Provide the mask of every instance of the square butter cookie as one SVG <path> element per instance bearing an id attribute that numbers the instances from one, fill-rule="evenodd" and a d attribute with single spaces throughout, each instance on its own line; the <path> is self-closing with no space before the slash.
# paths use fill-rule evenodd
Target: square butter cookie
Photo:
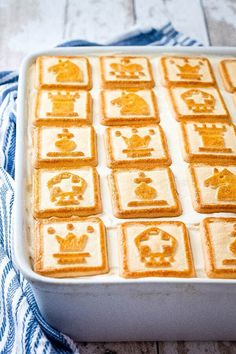
<path id="1" fill-rule="evenodd" d="M 205 122 L 214 122 L 221 121 L 225 122 L 230 120 L 230 116 L 222 96 L 219 90 L 215 87 L 198 87 L 190 86 L 184 85 L 186 86 L 170 87 L 169 90 L 170 98 L 173 110 L 175 116 L 178 121 L 194 120 L 199 121 L 201 120 Z"/>
<path id="2" fill-rule="evenodd" d="M 236 218 L 207 218 L 202 221 L 201 226 L 201 235 L 202 239 L 205 262 L 205 267 L 208 277 L 213 278 L 232 278 L 236 279 Z"/>
<path id="3" fill-rule="evenodd" d="M 202 213 L 225 212 L 236 212 L 236 166 L 232 166 L 228 165 L 223 166 L 190 165 L 189 169 L 190 175 L 190 189 L 191 191 L 194 209 L 198 212 Z"/>
<path id="4" fill-rule="evenodd" d="M 109 271 L 106 240 L 106 232 L 103 222 L 98 218 L 84 218 L 73 217 L 69 218 L 57 218 L 43 219 L 36 222 L 35 229 L 35 246 L 34 269 L 36 273 L 51 277 L 72 277 L 96 275 L 106 273 Z"/>
<path id="5" fill-rule="evenodd" d="M 190 242 L 187 229 L 184 223 L 177 221 L 164 221 L 162 222 L 129 222 L 121 224 L 119 232 L 120 242 L 120 276 L 127 278 L 154 277 L 182 277 L 184 278 L 195 277 L 195 273 L 192 255 Z"/>
<path id="6" fill-rule="evenodd" d="M 125 88 L 132 87 L 147 88 L 151 88 L 155 85 L 154 81 L 150 62 L 148 58 L 139 56 L 124 56 L 126 57 L 118 56 L 105 56 L 100 58 L 102 83 L 103 88 Z"/>
<path id="7" fill-rule="evenodd" d="M 113 212 L 116 217 L 121 218 L 153 217 L 172 216 L 178 216 L 182 212 L 175 185 L 174 177 L 171 170 L 168 168 L 157 168 L 159 169 L 145 170 L 130 169 L 124 170 L 114 170 L 110 177 L 110 181 L 112 193 Z"/>
<path id="8" fill-rule="evenodd" d="M 132 127 L 124 126 L 108 128 L 107 127 L 105 137 L 108 166 L 111 168 L 129 167 L 145 167 L 147 164 L 152 165 L 158 165 L 163 166 L 170 165 L 171 161 L 168 150 L 165 136 L 162 128 L 158 125 L 145 125 L 143 126 L 134 126 Z"/>
<path id="9" fill-rule="evenodd" d="M 120 90 L 105 90 L 101 92 L 101 113 L 102 117 L 101 122 L 104 125 L 124 125 L 155 122 L 155 123 L 159 122 L 159 117 L 156 98 L 155 93 L 151 90 L 140 90 L 134 89 L 124 90 L 118 89 Z"/>
<path id="10" fill-rule="evenodd" d="M 42 56 L 37 58 L 36 63 L 36 74 L 37 86 L 41 88 L 76 88 L 89 90 L 92 86 L 91 67 L 89 62 L 86 57 L 73 56 Z"/>
<path id="11" fill-rule="evenodd" d="M 96 136 L 94 128 L 90 126 L 74 126 L 76 125 L 65 128 L 61 127 L 42 126 L 34 129 L 34 164 L 36 168 L 53 167 L 67 167 L 65 166 L 76 167 L 86 165 L 97 166 Z"/>
<path id="12" fill-rule="evenodd" d="M 35 121 L 35 125 L 52 125 L 59 124 L 63 125 L 80 124 L 91 124 L 92 118 L 92 99 L 90 93 L 86 91 L 64 90 L 39 90 L 36 100 Z"/>
<path id="13" fill-rule="evenodd" d="M 187 122 L 185 123 L 181 123 L 182 141 L 183 153 L 185 161 L 190 162 L 215 163 L 227 163 L 236 164 L 236 128 L 233 124 L 221 123 L 207 123 Z"/>
<path id="14" fill-rule="evenodd" d="M 34 217 L 71 216 L 75 215 L 80 216 L 86 216 L 100 213 L 102 209 L 101 204 L 100 194 L 99 177 L 95 168 L 91 167 L 82 167 L 75 169 L 58 168 L 56 169 L 35 169 L 34 172 L 33 191 L 34 199 Z"/>
<path id="15" fill-rule="evenodd" d="M 198 86 L 198 85 L 205 86 L 214 86 L 216 82 L 211 65 L 208 59 L 203 57 L 172 56 L 165 56 L 160 59 L 162 77 L 164 84 L 168 86 L 176 86 L 184 84 Z"/>

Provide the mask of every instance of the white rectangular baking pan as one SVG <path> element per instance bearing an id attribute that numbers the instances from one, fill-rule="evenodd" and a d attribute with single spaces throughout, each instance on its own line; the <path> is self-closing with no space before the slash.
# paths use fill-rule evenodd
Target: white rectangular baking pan
<path id="1" fill-rule="evenodd" d="M 108 244 L 114 256 L 110 259 L 111 271 L 108 275 L 94 276 L 84 278 L 64 279 L 56 279 L 43 277 L 33 272 L 31 267 L 25 234 L 26 223 L 25 216 L 25 203 L 27 127 L 27 81 L 29 68 L 39 55 L 80 55 L 93 56 L 105 54 L 150 55 L 160 55 L 167 53 L 194 55 L 225 56 L 236 56 L 236 48 L 181 48 L 137 47 L 103 47 L 59 48 L 30 55 L 23 62 L 20 74 L 18 98 L 16 168 L 15 226 L 14 241 L 14 255 L 16 265 L 31 284 L 39 307 L 44 318 L 54 327 L 80 341 L 126 341 L 134 340 L 138 341 L 149 340 L 236 340 L 236 280 L 207 279 L 202 270 L 202 256 L 199 235 L 193 225 L 197 225 L 204 215 L 192 212 L 192 228 L 190 235 L 198 277 L 193 279 L 167 278 L 148 278 L 129 280 L 119 277 L 117 270 L 117 252 L 115 244 L 114 224 L 123 221 L 110 217 L 103 219 L 108 228 Z M 177 178 L 177 188 L 184 197 L 190 194 L 183 181 L 178 179 L 178 173 L 176 164 L 185 164 L 177 151 L 176 163 L 170 166 Z M 192 205 L 189 197 L 183 201 L 186 214 L 170 220 L 182 220 L 189 226 L 189 219 L 188 208 L 192 210 Z M 175 130 L 175 126 L 170 128 L 167 122 L 161 120 L 171 150 L 175 150 L 176 141 L 172 141 L 168 135 L 168 130 Z M 108 191 L 102 181 L 103 202 L 105 209 L 110 208 Z M 232 115 L 233 107 L 231 100 L 224 95 Z M 100 165 L 97 172 L 102 173 Z M 99 137 L 101 141 L 102 130 Z"/>

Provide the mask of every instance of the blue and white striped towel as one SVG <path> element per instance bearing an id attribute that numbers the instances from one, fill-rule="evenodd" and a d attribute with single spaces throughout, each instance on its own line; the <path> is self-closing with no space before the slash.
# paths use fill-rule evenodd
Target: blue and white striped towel
<path id="1" fill-rule="evenodd" d="M 13 353 L 21 354 L 58 353 L 79 353 L 78 346 L 69 338 L 53 328 L 45 322 L 40 313 L 36 303 L 31 289 L 28 283 L 14 266 L 12 262 L 12 249 L 11 241 L 13 229 L 12 211 L 14 202 L 14 176 L 15 170 L 14 165 L 15 153 L 16 119 L 17 87 L 18 75 L 14 72 L 6 72 L 0 72 L 0 282 L 1 286 L 0 295 L 0 353 L 8 354 Z M 162 46 L 166 45 L 173 46 L 200 46 L 200 43 L 178 32 L 169 23 L 160 29 L 148 28 L 144 30 L 136 30 L 127 34 L 109 44 L 111 45 L 153 45 Z M 91 46 L 99 44 L 79 40 L 64 43 L 60 46 Z"/>

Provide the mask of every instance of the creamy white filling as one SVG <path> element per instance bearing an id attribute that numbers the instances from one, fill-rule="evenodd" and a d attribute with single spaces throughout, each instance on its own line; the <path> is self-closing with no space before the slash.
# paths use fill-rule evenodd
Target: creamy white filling
<path id="1" fill-rule="evenodd" d="M 161 77 L 159 69 L 159 55 L 151 55 L 142 54 L 140 49 L 141 54 L 147 56 L 151 61 L 154 78 L 156 85 L 154 89 L 157 96 L 160 113 L 161 125 L 167 138 L 168 147 L 172 160 L 171 168 L 174 174 L 179 195 L 183 210 L 182 216 L 171 218 L 165 217 L 151 220 L 179 220 L 185 223 L 189 231 L 194 259 L 195 268 L 199 277 L 205 277 L 203 256 L 199 230 L 199 222 L 205 217 L 209 216 L 209 214 L 200 214 L 194 211 L 187 181 L 187 163 L 184 162 L 181 152 L 179 136 L 178 137 L 179 124 L 175 119 L 169 103 L 167 89 L 161 85 Z M 127 220 L 123 220 L 115 218 L 112 213 L 111 202 L 112 197 L 109 189 L 107 176 L 112 172 L 106 167 L 106 160 L 104 142 L 103 143 L 105 127 L 100 124 L 100 85 L 101 87 L 99 57 L 90 57 L 89 59 L 92 66 L 93 89 L 90 91 L 93 99 L 93 120 L 95 129 L 97 134 L 99 158 L 99 164 L 97 169 L 100 177 L 103 212 L 101 216 L 106 226 L 107 230 L 108 255 L 110 268 L 111 269 L 109 274 L 98 276 L 102 281 L 117 278 L 119 273 L 118 264 L 118 250 L 117 225 Z M 31 257 L 33 253 L 33 243 L 34 235 L 33 231 L 32 206 L 32 144 L 32 124 L 34 113 L 34 101 L 36 92 L 35 88 L 35 64 L 30 69 L 28 82 L 29 112 L 28 120 L 27 165 L 26 212 L 27 222 L 27 237 Z M 232 116 L 232 120 L 236 123 L 235 107 L 232 99 L 232 95 L 225 90 L 220 75 L 218 67 L 219 60 L 223 58 L 213 56 L 208 56 L 211 62 L 216 76 L 219 87 L 229 110 Z M 210 216 L 236 216 L 232 213 L 215 213 Z"/>

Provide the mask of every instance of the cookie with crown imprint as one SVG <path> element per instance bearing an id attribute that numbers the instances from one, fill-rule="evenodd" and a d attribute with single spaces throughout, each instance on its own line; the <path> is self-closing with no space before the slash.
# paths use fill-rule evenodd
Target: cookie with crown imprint
<path id="1" fill-rule="evenodd" d="M 158 125 L 142 125 L 140 126 L 135 126 L 131 127 L 125 126 L 119 126 L 106 129 L 105 138 L 107 157 L 108 167 L 113 168 L 134 167 L 144 167 L 148 165 L 167 166 L 171 164 L 171 159 L 169 155 L 166 139 L 162 128 Z"/>
<path id="2" fill-rule="evenodd" d="M 85 218 L 71 217 L 69 218 L 53 218 L 38 220 L 35 225 L 35 238 L 34 267 L 34 271 L 45 276 L 59 278 L 63 278 L 95 275 L 107 273 L 109 269 L 107 253 L 106 234 L 105 226 L 100 218 Z"/>
<path id="3" fill-rule="evenodd" d="M 204 254 L 205 264 L 205 268 L 208 278 L 231 278 L 236 279 L 236 218 L 223 217 L 217 218 L 213 217 L 204 219 L 201 223 L 201 227 L 200 228 Z"/>
<path id="4" fill-rule="evenodd" d="M 146 222 L 135 221 L 137 222 L 128 222 L 121 224 L 119 228 L 120 260 L 120 275 L 125 278 L 156 277 L 181 277 L 186 278 L 195 277 L 195 272 L 190 242 L 187 229 L 184 223 L 178 221 Z"/>
<path id="5" fill-rule="evenodd" d="M 225 163 L 236 164 L 236 128 L 233 124 L 221 123 L 216 123 L 186 122 L 180 124 L 182 136 L 181 139 L 181 145 L 185 161 L 190 162 L 198 162 L 214 164 Z"/>
<path id="6" fill-rule="evenodd" d="M 210 63 L 208 59 L 204 57 L 198 57 L 176 56 L 163 56 L 160 60 L 160 72 L 162 77 L 162 81 L 165 86 L 180 86 L 184 85 L 201 86 L 212 86 L 216 85 L 215 77 Z"/>
<path id="7" fill-rule="evenodd" d="M 168 90 L 172 109 L 176 120 L 181 121 L 192 121 L 215 122 L 230 122 L 231 118 L 228 110 L 221 94 L 217 87 L 206 87 L 202 86 L 194 87 L 196 86 L 184 85 L 186 86 L 169 87 Z"/>
<path id="8" fill-rule="evenodd" d="M 65 128 L 55 126 L 51 127 L 47 126 L 34 128 L 34 165 L 36 168 L 55 167 L 75 167 L 87 165 L 96 166 L 97 162 L 96 134 L 94 128 L 90 126 L 77 126 L 73 125 Z"/>
<path id="9" fill-rule="evenodd" d="M 174 179 L 172 172 L 169 168 L 156 168 L 154 169 L 143 169 L 113 170 L 109 179 L 112 193 L 113 213 L 116 217 L 124 219 L 130 218 L 145 217 L 177 216 L 182 214 L 181 206 L 179 201 Z"/>
<path id="10" fill-rule="evenodd" d="M 35 115 L 35 119 L 34 123 L 36 126 L 49 125 L 51 126 L 56 125 L 60 125 L 64 126 L 74 124 L 78 125 L 87 124 L 91 124 L 92 120 L 92 99 L 90 93 L 86 91 L 64 90 L 50 90 L 42 89 L 44 90 L 39 90 L 36 99 Z"/>
<path id="11" fill-rule="evenodd" d="M 205 165 L 194 165 L 190 164 L 189 169 L 190 182 L 189 184 L 194 208 L 197 212 L 202 213 L 227 212 L 236 212 L 236 166 L 226 165 L 209 166 Z"/>
<path id="12" fill-rule="evenodd" d="M 140 56 L 101 56 L 100 59 L 101 72 L 102 84 L 103 88 L 127 88 L 131 87 L 144 88 L 151 88 L 155 86 L 152 71 L 151 64 L 148 58 Z"/>
<path id="13" fill-rule="evenodd" d="M 46 217 L 59 216 L 64 217 L 76 215 L 81 216 L 87 216 L 100 213 L 102 210 L 100 194 L 99 177 L 96 168 L 86 166 L 75 169 L 76 168 L 67 168 L 35 169 L 33 179 L 33 195 L 34 199 L 33 203 L 34 207 L 33 213 L 35 217 L 41 218 Z"/>
<path id="14" fill-rule="evenodd" d="M 37 58 L 36 63 L 36 83 L 37 87 L 42 88 L 49 88 L 60 89 L 64 88 L 81 89 L 89 90 L 92 86 L 91 67 L 89 61 L 86 57 L 74 56 L 42 56 Z"/>
<path id="15" fill-rule="evenodd" d="M 225 59 L 220 61 L 219 66 L 222 79 L 226 90 L 230 92 L 235 92 L 236 90 L 236 59 L 232 59 L 234 58 L 230 59 Z"/>
<path id="16" fill-rule="evenodd" d="M 115 125 L 127 125 L 155 123 L 159 122 L 159 115 L 156 97 L 152 90 L 128 89 L 124 90 L 120 89 L 114 90 L 105 90 L 101 92 L 101 117 L 102 115 L 101 124 L 110 126 Z"/>

